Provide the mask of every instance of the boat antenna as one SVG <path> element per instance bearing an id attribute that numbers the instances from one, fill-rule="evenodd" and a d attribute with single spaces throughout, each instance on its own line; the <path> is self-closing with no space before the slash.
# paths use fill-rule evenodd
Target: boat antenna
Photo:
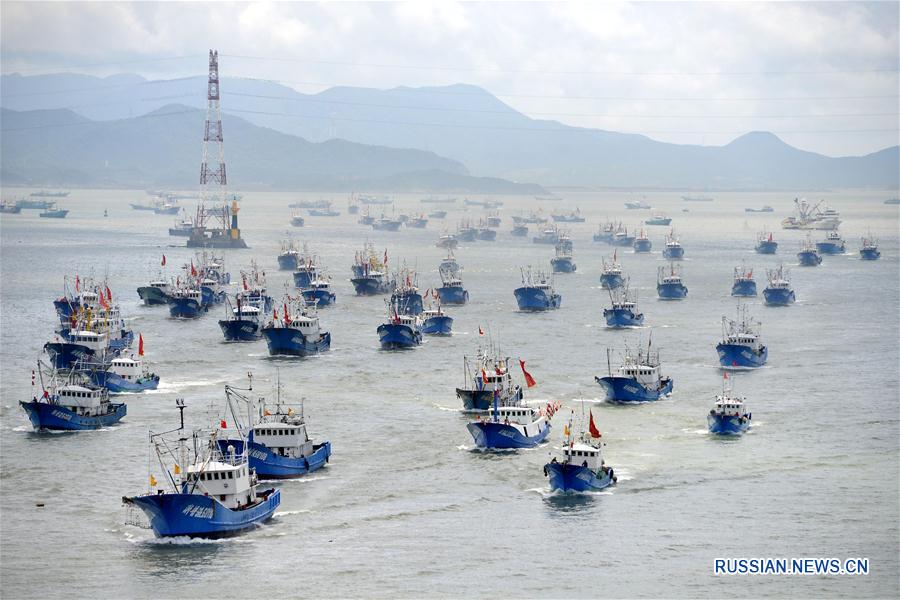
<path id="1" fill-rule="evenodd" d="M 183 398 L 177 398 L 176 401 L 176 406 L 179 410 L 180 414 L 180 425 L 179 430 L 184 430 L 184 416 L 185 402 Z"/>
<path id="2" fill-rule="evenodd" d="M 608 373 L 610 377 L 612 376 L 611 371 L 610 353 L 610 349 L 608 347 L 606 350 L 608 366 Z"/>

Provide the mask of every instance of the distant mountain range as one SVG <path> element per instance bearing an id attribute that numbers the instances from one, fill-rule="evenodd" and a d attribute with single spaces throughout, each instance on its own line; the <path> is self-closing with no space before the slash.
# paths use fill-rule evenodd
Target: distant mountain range
<path id="1" fill-rule="evenodd" d="M 205 111 L 181 105 L 168 105 L 141 117 L 95 122 L 64 108 L 21 112 L 0 108 L 2 127 L 0 177 L 4 184 L 52 184 L 68 186 L 172 187 L 191 188 L 198 185 Z M 519 184 L 502 180 L 470 177 L 462 164 L 422 150 L 379 147 L 338 140 L 315 143 L 253 124 L 232 115 L 223 115 L 223 128 L 226 141 L 226 160 L 230 185 L 238 189 L 262 188 L 285 189 L 358 190 L 526 194 L 546 192 L 540 186 Z"/>
<path id="2" fill-rule="evenodd" d="M 548 186 L 622 187 L 718 189 L 817 189 L 829 187 L 898 187 L 900 150 L 897 146 L 864 156 L 834 158 L 796 149 L 769 132 L 751 132 L 724 146 L 699 146 L 662 143 L 640 135 L 573 127 L 552 121 L 534 119 L 516 111 L 481 88 L 465 85 L 425 88 L 400 87 L 388 90 L 336 87 L 310 96 L 274 82 L 224 78 L 222 82 L 223 110 L 254 124 L 316 142 L 336 139 L 376 146 L 420 150 L 449 158 L 461 171 L 435 166 L 438 171 L 533 182 Z M 36 76 L 4 75 L 0 83 L 2 107 L 21 111 L 70 107 L 78 115 L 100 121 L 132 118 L 176 102 L 201 109 L 205 106 L 206 77 L 150 81 L 135 75 L 119 75 L 103 79 L 82 75 L 63 74 Z M 395 178 L 396 173 L 384 173 L 378 176 Z"/>

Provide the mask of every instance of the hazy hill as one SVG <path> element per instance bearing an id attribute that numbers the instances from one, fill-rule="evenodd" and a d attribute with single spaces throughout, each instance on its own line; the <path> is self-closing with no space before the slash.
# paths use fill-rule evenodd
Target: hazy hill
<path id="1" fill-rule="evenodd" d="M 205 111 L 180 105 L 169 105 L 140 117 L 107 121 L 92 121 L 69 110 L 2 111 L 2 179 L 6 184 L 31 183 L 71 185 L 171 186 L 192 187 L 198 184 Z M 489 181 L 469 177 L 464 165 L 426 151 L 390 148 L 338 140 L 312 143 L 297 137 L 259 126 L 232 115 L 224 115 L 223 120 L 229 181 L 237 188 L 262 187 L 320 189 L 390 189 L 417 191 L 473 191 L 505 193 L 542 193 L 538 186 L 522 186 L 503 180 Z"/>
<path id="2" fill-rule="evenodd" d="M 701 146 L 661 143 L 644 136 L 566 126 L 554 121 L 538 120 L 519 113 L 480 87 L 462 85 L 428 88 L 401 87 L 387 90 L 346 87 L 332 88 L 317 94 L 304 94 L 274 82 L 223 78 L 223 111 L 241 116 L 251 122 L 315 141 L 338 138 L 359 143 L 430 151 L 462 163 L 472 174 L 561 186 L 739 188 L 897 187 L 900 152 L 896 146 L 867 156 L 834 158 L 795 149 L 766 132 L 749 133 L 724 146 Z M 71 107 L 79 114 L 97 120 L 119 119 L 142 114 L 174 101 L 200 108 L 205 107 L 205 77 L 150 82 L 132 74 L 101 79 L 82 75 L 4 76 L 2 80 L 2 106 L 19 110 Z"/>

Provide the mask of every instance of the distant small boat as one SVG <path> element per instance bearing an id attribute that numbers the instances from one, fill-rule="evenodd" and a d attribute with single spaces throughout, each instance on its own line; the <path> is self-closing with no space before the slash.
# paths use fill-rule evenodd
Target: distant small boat
<path id="1" fill-rule="evenodd" d="M 422 334 L 435 335 L 452 335 L 452 330 L 453 318 L 448 315 L 443 311 L 439 300 L 436 305 L 431 304 L 422 311 L 421 316 L 422 321 L 421 330 Z M 425 295 L 432 300 L 440 297 L 436 291 L 428 290 Z"/>
<path id="2" fill-rule="evenodd" d="M 561 243 L 557 243 L 555 250 L 555 256 L 551 260 L 551 266 L 554 273 L 572 273 L 576 271 L 577 267 L 573 258 L 572 249 Z"/>
<path id="3" fill-rule="evenodd" d="M 302 299 L 292 298 L 286 298 L 282 305 L 284 309 L 279 319 L 277 308 L 274 312 L 273 317 L 262 329 L 262 334 L 266 340 L 269 354 L 273 356 L 281 355 L 302 357 L 328 351 L 330 347 L 331 337 L 330 333 L 321 329 L 319 319 L 314 306 L 306 305 Z"/>
<path id="4" fill-rule="evenodd" d="M 681 272 L 681 264 L 670 263 L 669 267 L 662 266 L 658 268 L 657 289 L 659 298 L 665 300 L 675 300 L 687 298 L 688 293 L 688 288 L 683 282 Z"/>
<path id="5" fill-rule="evenodd" d="M 306 200 L 308 201 L 298 201 L 288 205 L 289 208 L 308 209 L 327 209 L 331 206 L 331 202 L 327 200 L 322 200 L 312 201 Z"/>
<path id="6" fill-rule="evenodd" d="M 604 388 L 607 401 L 615 403 L 624 403 L 655 401 L 671 393 L 673 388 L 673 382 L 671 378 L 662 376 L 660 366 L 658 350 L 655 357 L 650 354 L 650 342 L 648 342 L 648 349 L 645 354 L 640 348 L 636 356 L 626 348 L 624 359 L 622 364 L 614 375 L 611 370 L 609 351 L 607 348 L 608 376 L 594 378 Z"/>
<path id="7" fill-rule="evenodd" d="M 646 209 L 648 210 L 653 208 L 645 201 L 626 201 L 624 206 L 628 209 Z"/>
<path id="8" fill-rule="evenodd" d="M 770 206 L 766 205 L 761 208 L 757 209 L 758 208 L 745 208 L 745 212 L 750 213 L 767 213 L 774 212 L 774 209 Z"/>
<path id="9" fill-rule="evenodd" d="M 760 323 L 749 318 L 746 305 L 738 305 L 738 320 L 731 320 L 723 316 L 722 321 L 722 341 L 717 344 L 716 349 L 721 367 L 728 368 L 755 368 L 764 365 L 767 360 L 768 351 L 766 346 L 761 343 Z"/>
<path id="10" fill-rule="evenodd" d="M 436 290 L 443 304 L 463 305 L 467 303 L 469 299 L 469 294 L 464 286 L 460 275 L 461 271 L 459 267 L 455 262 L 449 264 L 446 260 L 442 263 L 439 269 L 442 285 Z M 447 258 L 453 258 L 452 254 Z"/>
<path id="11" fill-rule="evenodd" d="M 789 272 L 783 268 L 783 265 L 779 265 L 776 269 L 767 270 L 767 274 L 768 284 L 763 293 L 766 304 L 770 306 L 785 306 L 794 303 L 796 299 L 795 294 L 790 284 Z"/>
<path id="12" fill-rule="evenodd" d="M 827 232 L 824 240 L 816 243 L 816 248 L 820 254 L 843 254 L 845 251 L 845 243 L 840 234 L 835 229 Z"/>
<path id="13" fill-rule="evenodd" d="M 178 213 L 180 209 L 178 205 L 172 202 L 161 202 L 156 205 L 153 210 L 155 214 L 166 215 L 173 215 Z"/>
<path id="14" fill-rule="evenodd" d="M 657 226 L 667 226 L 671 224 L 672 218 L 659 214 L 655 214 L 650 218 L 644 221 L 646 225 Z"/>
<path id="15" fill-rule="evenodd" d="M 320 217 L 335 217 L 340 216 L 340 212 L 330 208 L 310 209 L 307 211 L 309 216 Z"/>
<path id="16" fill-rule="evenodd" d="M 644 315 L 638 310 L 636 296 L 629 293 L 629 288 L 627 280 L 622 287 L 608 290 L 612 307 L 603 310 L 603 315 L 606 321 L 607 327 L 613 328 L 632 327 L 637 327 L 642 325 L 644 321 Z"/>
<path id="17" fill-rule="evenodd" d="M 457 202 L 457 198 L 428 198 L 420 199 L 420 203 L 439 204 L 453 204 Z"/>
<path id="18" fill-rule="evenodd" d="M 617 482 L 617 478 L 612 468 L 605 465 L 602 455 L 601 433 L 595 424 L 591 411 L 588 434 L 582 428 L 580 441 L 574 438 L 573 412 L 564 430 L 564 441 L 561 448 L 561 461 L 555 457 L 543 466 L 544 474 L 548 477 L 551 490 L 564 493 L 583 492 L 594 492 L 602 490 Z"/>
<path id="19" fill-rule="evenodd" d="M 458 239 L 454 235 L 450 234 L 441 235 L 435 245 L 440 248 L 450 249 L 454 249 L 458 247 L 459 243 Z"/>
<path id="20" fill-rule="evenodd" d="M 822 258 L 816 247 L 808 237 L 807 240 L 801 243 L 801 248 L 797 255 L 800 266 L 819 266 L 822 262 Z"/>
<path id="21" fill-rule="evenodd" d="M 280 270 L 296 270 L 299 264 L 300 254 L 299 250 L 293 240 L 290 240 L 281 242 L 281 251 L 277 258 L 278 265 Z"/>
<path id="22" fill-rule="evenodd" d="M 560 239 L 560 231 L 554 226 L 545 229 L 541 231 L 539 236 L 533 237 L 533 243 L 555 245 L 559 243 Z"/>
<path id="23" fill-rule="evenodd" d="M 29 196 L 36 197 L 54 197 L 52 198 L 66 197 L 70 195 L 70 192 L 66 191 L 55 191 L 39 190 L 41 191 L 32 192 Z"/>
<path id="24" fill-rule="evenodd" d="M 444 219 L 447 215 L 447 210 L 434 210 L 429 213 L 427 217 L 434 219 Z"/>
<path id="25" fill-rule="evenodd" d="M 143 351 L 141 347 L 138 359 L 131 357 L 120 357 L 113 359 L 107 369 L 96 369 L 91 371 L 90 375 L 93 382 L 97 385 L 106 388 L 110 394 L 134 393 L 157 389 L 160 380 L 159 376 L 151 372 L 142 359 Z"/>
<path id="26" fill-rule="evenodd" d="M 634 253 L 647 253 L 651 252 L 652 247 L 652 243 L 647 236 L 644 230 L 642 228 L 639 233 L 635 238 L 633 243 Z"/>
<path id="27" fill-rule="evenodd" d="M 892 198 L 884 201 L 885 206 L 886 205 L 900 205 L 900 198 Z"/>
<path id="28" fill-rule="evenodd" d="M 663 258 L 670 260 L 679 260 L 683 258 L 684 254 L 684 250 L 680 242 L 680 240 L 674 233 L 674 229 L 666 236 L 665 246 L 663 253 Z"/>
<path id="29" fill-rule="evenodd" d="M 593 235 L 593 242 L 606 242 L 611 244 L 616 230 L 616 225 L 611 221 L 607 221 L 607 223 L 598 227 L 598 232 Z"/>
<path id="30" fill-rule="evenodd" d="M 405 224 L 407 228 L 412 228 L 423 229 L 427 226 L 428 220 L 424 215 L 420 215 L 411 218 L 407 220 Z"/>
<path id="31" fill-rule="evenodd" d="M 294 214 L 296 215 L 292 215 L 290 222 L 291 226 L 296 227 L 303 227 L 305 223 L 305 219 L 302 216 Z"/>
<path id="32" fill-rule="evenodd" d="M 380 218 L 371 223 L 373 230 L 380 231 L 389 231 L 394 232 L 399 230 L 402 223 L 402 221 L 398 219 L 391 219 L 383 215 Z"/>
<path id="33" fill-rule="evenodd" d="M 706 196 L 682 196 L 682 200 L 686 202 L 713 202 L 714 198 Z"/>
<path id="34" fill-rule="evenodd" d="M 603 289 L 614 289 L 622 286 L 624 282 L 623 272 L 621 266 L 617 260 L 617 251 L 614 251 L 614 254 L 610 262 L 607 262 L 605 258 L 602 259 L 602 269 L 600 278 L 600 282 Z"/>
<path id="35" fill-rule="evenodd" d="M 757 289 L 755 281 L 753 278 L 753 269 L 747 270 L 745 266 L 734 267 L 733 282 L 731 293 L 732 296 L 747 297 L 753 297 L 757 296 Z"/>
<path id="36" fill-rule="evenodd" d="M 418 314 L 404 314 L 398 307 L 397 300 L 393 299 L 386 303 L 388 308 L 388 318 L 386 322 L 380 325 L 377 329 L 380 344 L 382 349 L 389 350 L 407 349 L 420 345 L 422 341 L 421 320 Z"/>
<path id="37" fill-rule="evenodd" d="M 70 210 L 65 209 L 53 208 L 49 208 L 39 213 L 39 217 L 46 218 L 62 219 L 66 217 Z"/>
<path id="38" fill-rule="evenodd" d="M 859 252 L 861 260 L 876 260 L 881 257 L 881 253 L 878 248 L 878 244 L 876 239 L 869 235 L 869 236 L 862 238 Z"/>
<path id="39" fill-rule="evenodd" d="M 383 260 L 376 252 L 373 244 L 367 243 L 362 251 L 356 253 L 355 261 L 351 268 L 352 277 L 351 282 L 357 295 L 366 296 L 390 293 L 395 288 L 395 282 L 388 277 L 387 256 L 386 249 Z"/>
<path id="40" fill-rule="evenodd" d="M 527 237 L 529 230 L 527 225 L 521 224 L 516 224 L 511 231 L 511 235 L 515 237 Z"/>
<path id="41" fill-rule="evenodd" d="M 532 448 L 545 441 L 552 428 L 548 418 L 530 406 L 500 406 L 498 401 L 493 410 L 489 412 L 487 419 L 479 416 L 477 420 L 468 424 L 467 428 L 472 436 L 477 447 L 488 449 L 511 449 Z"/>
<path id="42" fill-rule="evenodd" d="M 635 236 L 628 233 L 627 228 L 619 224 L 609 241 L 613 246 L 628 247 L 632 247 L 636 238 Z"/>
<path id="43" fill-rule="evenodd" d="M 22 207 L 12 202 L 8 201 L 3 201 L 0 205 L 0 214 L 16 214 L 21 213 Z"/>
<path id="44" fill-rule="evenodd" d="M 45 200 L 41 200 L 21 199 L 16 202 L 16 205 L 21 209 L 38 209 L 42 210 L 51 208 L 55 205 L 55 201 Z"/>
<path id="45" fill-rule="evenodd" d="M 556 222 L 578 223 L 582 223 L 586 220 L 584 216 L 580 213 L 580 211 L 577 207 L 576 210 L 571 212 L 565 213 L 555 213 L 551 215 L 552 219 Z"/>
<path id="46" fill-rule="evenodd" d="M 778 244 L 773 238 L 773 234 L 770 232 L 760 232 L 757 237 L 757 242 L 755 248 L 756 252 L 760 254 L 775 254 L 777 250 Z"/>
<path id="47" fill-rule="evenodd" d="M 125 416 L 128 407 L 123 403 L 113 403 L 109 401 L 109 393 L 106 389 L 84 381 L 83 377 L 73 372 L 63 382 L 61 373 L 52 371 L 51 380 L 45 385 L 43 378 L 44 368 L 39 364 L 37 370 L 40 376 L 40 395 L 34 393 L 30 401 L 18 402 L 28 416 L 33 428 L 37 431 L 51 430 L 68 431 L 91 430 L 114 424 Z"/>

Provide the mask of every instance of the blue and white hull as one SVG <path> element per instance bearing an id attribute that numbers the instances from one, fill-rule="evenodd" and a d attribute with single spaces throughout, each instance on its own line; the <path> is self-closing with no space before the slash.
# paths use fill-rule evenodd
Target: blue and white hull
<path id="1" fill-rule="evenodd" d="M 361 276 L 357 276 L 350 280 L 357 295 L 379 295 L 389 293 L 392 289 L 391 283 L 383 279 Z"/>
<path id="2" fill-rule="evenodd" d="M 202 306 L 196 299 L 190 298 L 171 298 L 169 305 L 170 316 L 174 318 L 185 319 L 191 319 L 200 317 L 202 313 L 206 311 L 206 307 Z"/>
<path id="3" fill-rule="evenodd" d="M 299 257 L 295 254 L 284 254 L 277 257 L 279 268 L 281 270 L 293 270 L 297 269 Z"/>
<path id="4" fill-rule="evenodd" d="M 741 279 L 743 280 L 736 280 L 733 284 L 731 292 L 731 296 L 742 297 L 753 297 L 757 296 L 757 289 L 755 281 Z"/>
<path id="5" fill-rule="evenodd" d="M 657 285 L 658 297 L 661 299 L 684 299 L 688 294 L 688 289 L 683 283 L 661 283 Z"/>
<path id="6" fill-rule="evenodd" d="M 445 286 L 436 289 L 442 304 L 459 305 L 463 305 L 467 303 L 469 299 L 469 292 L 462 287 L 454 286 L 449 287 Z"/>
<path id="7" fill-rule="evenodd" d="M 805 250 L 798 253 L 797 256 L 800 266 L 817 266 L 821 264 L 822 260 L 821 256 L 817 252 L 810 250 Z"/>
<path id="8" fill-rule="evenodd" d="M 793 290 L 778 288 L 766 288 L 763 293 L 766 304 L 773 306 L 785 306 L 795 302 L 795 295 Z"/>
<path id="9" fill-rule="evenodd" d="M 551 490 L 565 493 L 599 491 L 614 484 L 612 469 L 595 472 L 585 466 L 555 462 L 551 462 L 544 466 L 545 472 L 549 478 L 549 482 Z"/>
<path id="10" fill-rule="evenodd" d="M 663 252 L 663 258 L 671 260 L 682 259 L 684 255 L 684 249 L 681 247 L 669 247 L 667 246 Z"/>
<path id="11" fill-rule="evenodd" d="M 115 404 L 110 402 L 109 406 L 110 412 L 104 415 L 96 416 L 79 415 L 67 408 L 60 406 L 36 401 L 26 402 L 20 401 L 20 404 L 25 411 L 35 430 L 48 430 L 69 431 L 92 430 L 111 425 L 119 421 L 126 415 L 127 409 L 124 403 Z"/>
<path id="12" fill-rule="evenodd" d="M 778 245 L 778 243 L 773 241 L 762 241 L 757 244 L 755 249 L 757 253 L 762 254 L 776 254 Z"/>
<path id="13" fill-rule="evenodd" d="M 524 311 L 544 311 L 552 309 L 559 309 L 561 302 L 561 296 L 558 294 L 549 294 L 543 289 L 531 287 L 519 287 L 514 292 L 519 310 Z"/>
<path id="14" fill-rule="evenodd" d="M 670 394 L 674 385 L 670 378 L 661 380 L 659 389 L 646 387 L 630 377 L 609 376 L 595 379 L 604 389 L 609 402 L 639 402 L 656 401 L 661 397 Z"/>
<path id="15" fill-rule="evenodd" d="M 266 339 L 269 355 L 305 356 L 315 354 L 329 350 L 331 337 L 329 332 L 322 333 L 317 340 L 308 340 L 301 332 L 290 328 L 272 327 L 270 328 L 263 328 L 262 333 Z"/>
<path id="16" fill-rule="evenodd" d="M 827 254 L 834 255 L 843 254 L 845 251 L 845 245 L 843 241 L 839 242 L 825 241 L 825 242 L 816 242 L 817 251 L 821 254 Z"/>
<path id="17" fill-rule="evenodd" d="M 860 249 L 859 253 L 862 260 L 878 260 L 881 256 L 881 252 L 875 247 L 868 247 Z"/>
<path id="18" fill-rule="evenodd" d="M 307 303 L 315 304 L 318 307 L 324 307 L 335 303 L 336 299 L 336 295 L 328 290 L 320 289 L 307 289 L 300 292 Z"/>
<path id="19" fill-rule="evenodd" d="M 260 323 L 256 320 L 242 319 L 235 319 L 231 320 L 221 320 L 218 322 L 226 341 L 254 341 L 259 339 L 262 335 Z"/>
<path id="20" fill-rule="evenodd" d="M 422 326 L 421 331 L 423 334 L 438 335 L 452 335 L 452 326 L 453 318 L 442 314 L 442 316 L 434 316 L 426 318 Z"/>
<path id="21" fill-rule="evenodd" d="M 647 253 L 651 252 L 652 244 L 650 240 L 641 238 L 635 240 L 634 245 L 634 253 Z"/>
<path id="22" fill-rule="evenodd" d="M 624 286 L 624 279 L 621 274 L 615 273 L 603 273 L 600 278 L 601 287 L 604 289 L 615 289 Z"/>
<path id="23" fill-rule="evenodd" d="M 610 309 L 604 309 L 604 316 L 607 326 L 613 328 L 642 326 L 644 319 L 644 314 L 635 314 L 632 310 L 625 308 L 612 308 Z"/>
<path id="24" fill-rule="evenodd" d="M 140 378 L 134 381 L 126 379 L 116 373 L 105 371 L 95 370 L 90 373 L 91 380 L 97 385 L 106 388 L 111 394 L 130 393 L 139 393 L 144 391 L 157 389 L 160 379 L 158 375 L 151 375 L 145 378 Z"/>
<path id="25" fill-rule="evenodd" d="M 420 345 L 422 340 L 422 336 L 421 332 L 408 325 L 402 324 L 385 323 L 379 326 L 377 331 L 382 349 L 391 350 L 398 349 L 411 348 Z"/>
<path id="26" fill-rule="evenodd" d="M 551 425 L 544 420 L 538 427 L 533 427 L 534 431 L 529 432 L 529 426 L 524 426 L 524 432 L 512 425 L 498 422 L 486 421 L 468 423 L 467 428 L 474 440 L 477 447 L 491 449 L 507 449 L 532 448 L 544 441 L 551 431 Z"/>
<path id="27" fill-rule="evenodd" d="M 251 438 L 249 442 L 248 455 L 249 467 L 255 470 L 260 479 L 287 479 L 299 477 L 320 469 L 328 463 L 331 453 L 331 446 L 330 441 L 315 445 L 313 453 L 306 457 L 288 457 L 279 455 L 266 446 L 256 442 Z M 240 455 L 243 451 L 243 440 L 228 439 L 218 441 L 221 450 L 226 453 L 229 445 L 234 446 L 236 453 Z"/>
<path id="28" fill-rule="evenodd" d="M 553 272 L 558 273 L 572 273 L 576 271 L 576 265 L 571 257 L 556 257 L 550 260 Z"/>
<path id="29" fill-rule="evenodd" d="M 189 537 L 212 538 L 233 536 L 262 523 L 271 518 L 280 503 L 280 490 L 276 488 L 264 491 L 258 495 L 258 501 L 255 505 L 239 510 L 229 509 L 211 497 L 200 494 L 160 494 L 131 497 L 127 500 L 142 509 L 148 517 L 152 528 L 156 536 L 161 537 L 185 536 Z"/>
<path id="30" fill-rule="evenodd" d="M 744 345 L 719 343 L 716 347 L 720 364 L 724 367 L 756 368 L 764 365 L 767 360 L 767 349 L 764 345 L 759 352 L 755 352 L 752 348 Z"/>
<path id="31" fill-rule="evenodd" d="M 56 369 L 73 369 L 79 362 L 80 364 L 102 362 L 101 357 L 97 357 L 95 351 L 89 347 L 81 344 L 62 342 L 49 342 L 44 344 L 44 351 L 48 354 L 52 366 Z M 118 353 L 111 353 L 115 355 Z"/>
<path id="32" fill-rule="evenodd" d="M 711 434 L 722 435 L 739 435 L 745 432 L 749 428 L 751 415 L 745 416 L 731 416 L 727 415 L 707 414 L 708 425 L 708 429 Z"/>

